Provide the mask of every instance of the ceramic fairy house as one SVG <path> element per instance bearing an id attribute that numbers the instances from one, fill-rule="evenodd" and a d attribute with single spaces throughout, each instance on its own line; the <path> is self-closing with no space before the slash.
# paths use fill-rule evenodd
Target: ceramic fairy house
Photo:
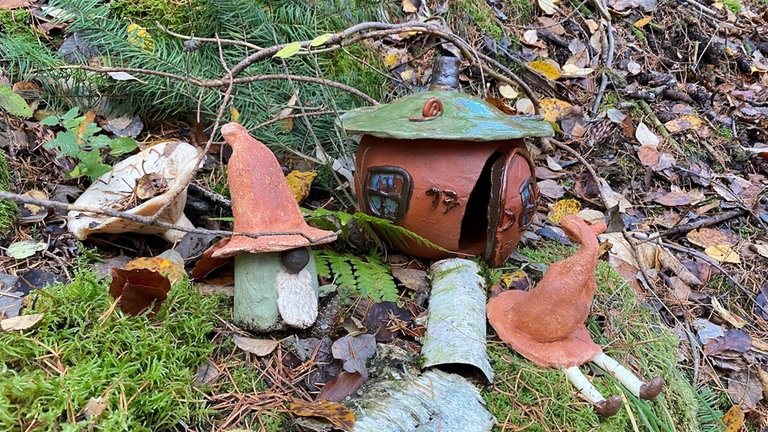
<path id="1" fill-rule="evenodd" d="M 451 57 L 440 57 L 437 61 L 430 90 L 404 97 L 389 104 L 352 110 L 341 116 L 341 124 L 348 133 L 361 136 L 356 155 L 355 190 L 359 205 L 366 213 L 389 220 L 427 239 L 445 250 L 412 243 L 400 247 L 414 255 L 430 258 L 443 258 L 451 255 L 445 251 L 482 256 L 492 266 L 502 265 L 519 241 L 534 212 L 538 195 L 531 162 L 523 138 L 553 136 L 553 130 L 547 122 L 529 117 L 507 115 L 479 98 L 456 92 L 458 59 Z"/>
<path id="2" fill-rule="evenodd" d="M 592 362 L 612 375 L 637 397 L 651 399 L 657 396 L 662 389 L 663 381 L 659 376 L 646 383 L 602 351 L 601 347 L 593 342 L 585 325 L 597 287 L 595 274 L 598 258 L 598 235 L 606 229 L 605 223 L 589 225 L 579 217 L 567 214 L 561 221 L 561 227 L 570 238 L 580 244 L 580 248 L 573 256 L 550 265 L 540 282 L 530 291 L 511 290 L 502 293 L 488 301 L 486 312 L 490 323 L 500 338 L 511 348 L 526 358 L 541 366 L 561 369 L 578 390 L 578 394 L 593 404 L 601 415 L 609 416 L 617 413 L 621 406 L 621 399 L 618 395 L 605 399 L 580 371 L 578 366 L 588 362 Z"/>

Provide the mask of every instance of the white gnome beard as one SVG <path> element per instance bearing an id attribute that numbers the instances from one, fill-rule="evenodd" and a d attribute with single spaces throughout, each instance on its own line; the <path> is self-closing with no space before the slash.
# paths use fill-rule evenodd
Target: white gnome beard
<path id="1" fill-rule="evenodd" d="M 276 284 L 278 296 L 277 303 L 280 314 L 285 323 L 291 326 L 304 329 L 313 325 L 317 317 L 318 311 L 318 304 L 317 297 L 312 285 L 312 277 L 310 272 L 306 268 L 295 274 L 291 274 L 284 270 L 279 271 L 276 278 Z"/>

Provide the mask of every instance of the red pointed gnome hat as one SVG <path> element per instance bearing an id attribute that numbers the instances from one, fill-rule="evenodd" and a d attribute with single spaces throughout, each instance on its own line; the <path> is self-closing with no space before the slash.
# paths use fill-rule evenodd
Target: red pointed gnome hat
<path id="1" fill-rule="evenodd" d="M 579 250 L 572 256 L 549 266 L 541 281 L 530 291 L 509 290 L 490 300 L 486 310 L 489 321 L 500 338 L 513 349 L 530 360 L 542 366 L 557 367 L 569 367 L 585 363 L 601 352 L 601 348 L 592 341 L 584 323 L 589 313 L 596 288 L 595 271 L 597 265 L 599 243 L 596 236 L 607 228 L 602 222 L 589 225 L 579 217 L 567 214 L 561 221 L 561 226 L 567 235 L 581 245 Z"/>
<path id="2" fill-rule="evenodd" d="M 337 238 L 333 232 L 318 229 L 307 225 L 302 216 L 298 204 L 289 189 L 276 157 L 266 146 L 249 135 L 248 131 L 241 125 L 236 123 L 229 123 L 221 128 L 223 136 L 233 149 L 233 153 L 228 165 L 228 179 L 231 195 L 234 220 L 234 231 L 245 233 L 289 233 L 277 235 L 262 235 L 256 238 L 244 236 L 234 236 L 226 246 L 213 253 L 213 258 L 225 258 L 241 253 L 277 252 L 302 247 L 331 242 Z"/>

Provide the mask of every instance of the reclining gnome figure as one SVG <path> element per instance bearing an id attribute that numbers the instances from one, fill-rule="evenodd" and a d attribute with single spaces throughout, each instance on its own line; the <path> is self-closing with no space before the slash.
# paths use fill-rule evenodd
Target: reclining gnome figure
<path id="1" fill-rule="evenodd" d="M 622 406 L 621 398 L 617 395 L 605 399 L 579 369 L 579 365 L 592 362 L 613 376 L 638 398 L 653 399 L 659 394 L 663 386 L 663 379 L 657 376 L 649 382 L 644 382 L 629 370 L 602 352 L 602 348 L 593 342 L 584 324 L 589 312 L 597 286 L 595 275 L 598 257 L 598 235 L 606 229 L 604 222 L 590 225 L 577 216 L 565 215 L 561 222 L 561 227 L 570 238 L 581 245 L 575 255 L 550 265 L 538 285 L 529 291 L 512 290 L 504 292 L 490 300 L 487 306 L 487 317 L 498 335 L 508 346 L 537 365 L 561 369 L 576 388 L 579 395 L 594 405 L 599 415 L 608 416 L 616 414 Z"/>

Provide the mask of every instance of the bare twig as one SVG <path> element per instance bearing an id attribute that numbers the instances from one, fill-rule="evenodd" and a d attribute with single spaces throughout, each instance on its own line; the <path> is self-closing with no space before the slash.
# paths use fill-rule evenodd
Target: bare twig
<path id="1" fill-rule="evenodd" d="M 614 30 L 612 25 L 612 21 L 610 13 L 603 2 L 605 0 L 591 0 L 598 10 L 601 16 L 606 21 L 606 33 L 608 45 L 608 49 L 605 58 L 603 68 L 610 70 L 614 59 L 615 43 Z M 601 83 L 592 109 L 593 113 L 597 113 L 604 93 L 610 80 L 607 72 L 603 71 L 601 74 Z"/>
<path id="2" fill-rule="evenodd" d="M 12 201 L 19 203 L 35 205 L 47 208 L 64 211 L 69 211 L 113 217 L 162 228 L 175 230 L 197 234 L 219 236 L 223 237 L 240 236 L 255 238 L 266 236 L 298 235 L 306 239 L 312 244 L 318 243 L 339 234 L 334 233 L 316 238 L 312 238 L 304 233 L 296 231 L 267 231 L 255 233 L 237 232 L 222 230 L 211 230 L 199 228 L 191 228 L 156 220 L 151 217 L 136 215 L 131 213 L 103 208 L 97 208 L 86 206 L 69 204 L 60 202 L 33 198 L 23 195 L 0 191 L 0 199 Z"/>
<path id="3" fill-rule="evenodd" d="M 163 26 L 158 22 L 156 22 L 156 26 L 162 31 L 170 35 L 180 39 L 187 40 L 193 40 L 201 42 L 212 43 L 219 43 L 227 45 L 237 45 L 246 47 L 257 51 L 263 49 L 263 48 L 245 41 L 228 39 L 214 38 L 205 38 L 180 34 L 172 31 L 168 29 Z"/>

